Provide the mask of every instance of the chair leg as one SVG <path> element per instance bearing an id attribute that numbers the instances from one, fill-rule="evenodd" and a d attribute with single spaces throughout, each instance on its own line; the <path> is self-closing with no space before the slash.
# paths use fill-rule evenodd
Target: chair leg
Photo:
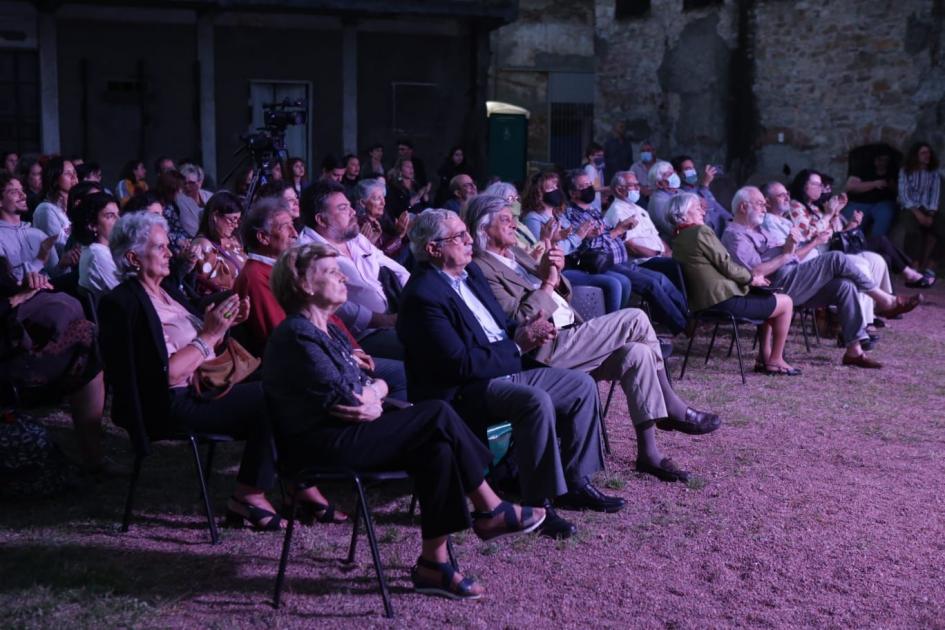
<path id="1" fill-rule="evenodd" d="M 297 503 L 293 502 L 284 538 L 280 559 L 278 571 L 276 578 L 273 602 L 274 608 L 279 609 L 281 602 L 281 593 L 283 586 L 290 550 L 296 519 L 297 507 Z"/>
<path id="2" fill-rule="evenodd" d="M 133 506 L 133 502 L 134 494 L 139 477 L 143 459 L 141 455 L 136 455 L 125 505 L 122 523 L 120 531 L 124 533 L 128 531 L 129 529 Z"/>
<path id="3" fill-rule="evenodd" d="M 616 380 L 612 381 L 610 386 L 606 402 L 603 410 L 602 417 L 606 417 L 609 411 L 610 406 L 614 395 L 617 382 Z"/>
<path id="4" fill-rule="evenodd" d="M 455 571 L 459 571 L 459 567 L 458 562 L 455 555 L 451 536 L 447 536 L 447 549 L 449 560 Z"/>
<path id="5" fill-rule="evenodd" d="M 207 446 L 207 450 L 205 463 L 204 468 L 204 478 L 208 481 L 211 473 L 213 461 L 214 459 L 216 443 L 210 441 Z"/>
<path id="6" fill-rule="evenodd" d="M 729 348 L 727 352 L 726 358 L 731 358 L 734 344 L 735 340 L 734 335 L 730 341 L 730 345 Z"/>
<path id="7" fill-rule="evenodd" d="M 707 366 L 712 350 L 713 350 L 718 330 L 720 326 L 720 322 L 717 322 L 714 327 L 706 355 L 705 362 Z"/>
<path id="8" fill-rule="evenodd" d="M 355 476 L 354 481 L 358 492 L 359 506 L 362 514 L 376 572 L 378 583 L 381 591 L 385 612 L 385 617 L 390 618 L 394 618 L 394 612 L 391 604 L 389 591 L 382 565 L 372 520 L 360 478 Z"/>
<path id="9" fill-rule="evenodd" d="M 811 314 L 812 326 L 814 334 L 815 340 L 815 345 L 820 347 L 821 337 L 816 317 L 816 312 L 812 310 Z"/>
<path id="10" fill-rule="evenodd" d="M 804 340 L 806 352 L 809 353 L 811 352 L 810 342 L 809 340 L 806 322 L 808 313 L 809 311 L 805 310 L 801 311 L 800 318 L 801 327 L 802 335 Z"/>
<path id="11" fill-rule="evenodd" d="M 189 438 L 191 446 L 197 474 L 199 481 L 211 538 L 211 543 L 215 545 L 219 543 L 219 536 L 213 510 L 201 461 L 197 440 L 192 434 Z"/>
<path id="12" fill-rule="evenodd" d="M 361 512 L 361 497 L 360 493 L 357 499 L 353 518 L 352 533 L 350 542 L 348 555 L 345 562 L 349 564 L 354 562 L 359 531 Z"/>
<path id="13" fill-rule="evenodd" d="M 740 349 L 739 334 L 737 322 L 733 318 L 732 323 L 732 334 L 733 340 L 736 350 L 740 373 L 743 385 L 747 383 L 745 375 L 741 351 Z"/>
<path id="14" fill-rule="evenodd" d="M 410 518 L 414 518 L 416 514 L 416 510 L 418 505 L 418 498 L 416 494 L 417 493 L 413 493 L 411 497 L 411 501 L 409 511 Z"/>
<path id="15" fill-rule="evenodd" d="M 697 330 L 694 329 L 687 345 L 687 347 L 680 373 L 679 380 L 683 379 L 685 374 L 688 361 Z"/>

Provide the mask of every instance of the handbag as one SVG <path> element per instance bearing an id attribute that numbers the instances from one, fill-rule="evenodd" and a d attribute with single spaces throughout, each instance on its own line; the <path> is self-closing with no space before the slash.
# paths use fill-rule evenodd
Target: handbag
<path id="1" fill-rule="evenodd" d="M 832 251 L 840 251 L 849 254 L 858 254 L 866 250 L 866 241 L 864 233 L 860 228 L 834 233 L 831 237 L 828 248 Z"/>
<path id="2" fill-rule="evenodd" d="M 258 369 L 262 361 L 255 357 L 234 339 L 228 338 L 225 348 L 217 357 L 203 362 L 194 373 L 193 385 L 198 396 L 208 399 L 219 399 L 226 395 L 234 385 L 241 382 Z"/>
<path id="3" fill-rule="evenodd" d="M 598 249 L 584 249 L 572 257 L 572 267 L 587 273 L 598 274 L 608 271 L 614 263 L 612 255 L 609 251 Z"/>

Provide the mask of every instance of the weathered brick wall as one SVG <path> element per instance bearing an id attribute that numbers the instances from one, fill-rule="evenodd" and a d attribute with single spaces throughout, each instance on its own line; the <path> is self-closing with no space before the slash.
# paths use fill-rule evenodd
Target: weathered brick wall
<path id="1" fill-rule="evenodd" d="M 851 147 L 881 140 L 900 148 L 917 138 L 929 139 L 940 154 L 945 148 L 942 120 L 945 115 L 945 69 L 942 58 L 944 8 L 940 0 L 757 0 L 748 15 L 746 41 L 753 60 L 753 94 L 757 104 L 755 121 L 735 117 L 732 100 L 743 77 L 730 75 L 730 62 L 739 44 L 736 0 L 727 0 L 719 6 L 684 12 L 682 0 L 654 0 L 648 18 L 614 21 L 614 0 L 596 0 L 595 15 L 597 74 L 596 131 L 602 139 L 617 118 L 627 119 L 636 139 L 649 138 L 659 146 L 661 155 L 690 152 L 701 161 L 724 162 L 730 154 L 731 126 L 749 125 L 754 135 L 746 172 L 759 179 L 781 174 L 785 164 L 794 172 L 807 166 L 820 168 L 842 179 L 846 174 L 846 153 Z"/>
<path id="2" fill-rule="evenodd" d="M 506 101 L 530 110 L 528 155 L 532 160 L 547 160 L 549 145 L 549 109 L 547 95 L 549 72 L 588 72 L 594 69 L 594 0 L 572 0 L 566 3 L 559 0 L 520 0 L 518 21 L 492 32 L 491 40 L 493 60 L 490 68 L 491 100 Z"/>

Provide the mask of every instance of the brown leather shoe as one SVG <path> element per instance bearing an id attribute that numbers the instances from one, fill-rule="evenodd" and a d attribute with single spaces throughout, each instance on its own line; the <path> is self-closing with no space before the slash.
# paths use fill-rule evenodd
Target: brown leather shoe
<path id="1" fill-rule="evenodd" d="M 875 311 L 880 315 L 888 318 L 895 317 L 913 310 L 925 300 L 922 294 L 916 294 L 906 298 L 900 295 L 896 296 L 896 301 L 895 306 L 885 311 Z"/>
<path id="2" fill-rule="evenodd" d="M 844 365 L 870 369 L 879 369 L 883 367 L 881 363 L 869 357 L 865 353 L 854 357 L 846 355 L 843 356 L 842 363 Z"/>

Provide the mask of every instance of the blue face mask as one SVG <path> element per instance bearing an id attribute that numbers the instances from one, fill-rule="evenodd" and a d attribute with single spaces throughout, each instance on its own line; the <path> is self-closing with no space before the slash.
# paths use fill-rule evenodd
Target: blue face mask
<path id="1" fill-rule="evenodd" d="M 695 184 L 697 181 L 697 174 L 695 169 L 685 169 L 684 172 L 685 181 L 689 184 Z"/>
<path id="2" fill-rule="evenodd" d="M 649 151 L 641 151 L 640 156 L 641 161 L 645 163 L 650 163 L 653 159 L 653 153 Z"/>
<path id="3" fill-rule="evenodd" d="M 681 186 L 681 181 L 678 175 L 674 171 L 669 177 L 667 181 L 669 188 L 673 189 L 677 189 Z"/>
<path id="4" fill-rule="evenodd" d="M 605 163 L 605 159 L 603 157 L 593 158 L 593 163 L 595 167 L 600 168 L 604 167 Z"/>

